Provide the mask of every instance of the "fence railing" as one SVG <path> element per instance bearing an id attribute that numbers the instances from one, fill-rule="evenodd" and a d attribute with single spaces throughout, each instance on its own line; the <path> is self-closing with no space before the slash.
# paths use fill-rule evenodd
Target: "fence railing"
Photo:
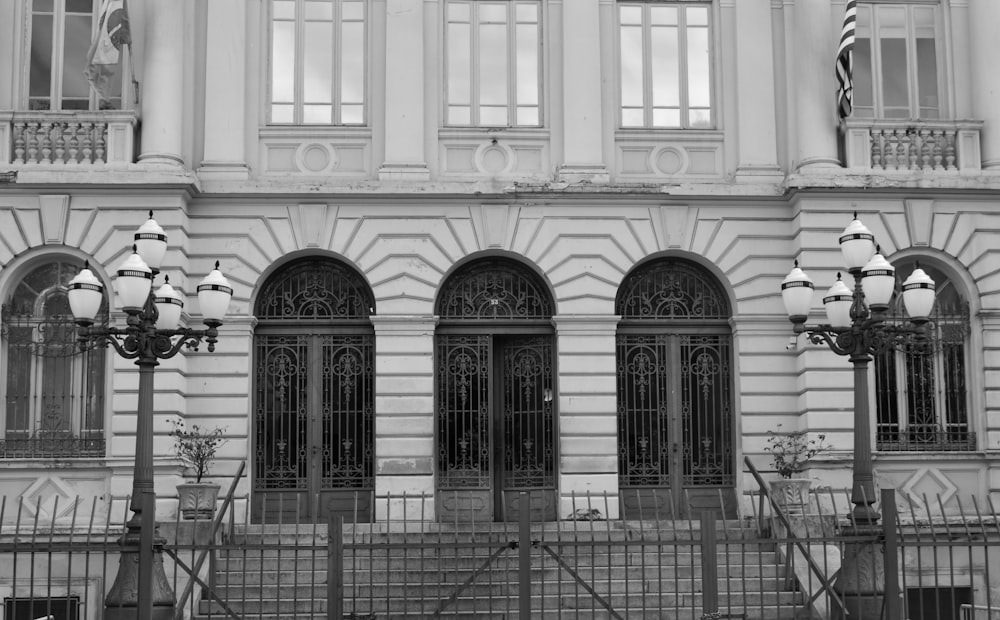
<path id="1" fill-rule="evenodd" d="M 835 616 L 844 592 L 843 553 L 852 544 L 885 550 L 886 583 L 897 582 L 903 618 L 1000 618 L 1000 515 L 992 505 L 959 501 L 959 511 L 945 510 L 944 498 L 920 499 L 887 492 L 880 507 L 885 516 L 883 532 L 870 536 L 848 535 L 845 518 L 848 494 L 827 489 L 812 493 L 803 514 L 782 518 L 761 495 L 745 496 L 743 517 L 724 521 L 710 513 L 676 521 L 606 519 L 612 498 L 600 496 L 577 497 L 569 520 L 531 523 L 527 512 L 515 523 L 432 521 L 434 497 L 384 496 L 385 504 L 411 508 L 374 523 L 347 523 L 340 517 L 304 512 L 282 522 L 253 523 L 250 498 L 234 496 L 231 488 L 216 519 L 160 521 L 163 564 L 175 618 L 353 618 L 357 619 L 424 618 L 625 618 L 824 618 Z M 4 620 L 46 617 L 69 620 L 100 619 L 105 615 L 104 598 L 117 570 L 126 514 L 112 514 L 100 499 L 43 502 L 9 498 L 0 500 L 0 583 Z M 893 590 L 882 585 L 869 592 L 873 599 Z"/>

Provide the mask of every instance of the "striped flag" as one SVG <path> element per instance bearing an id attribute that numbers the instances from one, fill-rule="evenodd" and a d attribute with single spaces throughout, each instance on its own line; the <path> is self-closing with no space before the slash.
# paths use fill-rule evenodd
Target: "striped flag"
<path id="1" fill-rule="evenodd" d="M 99 21 L 96 36 L 88 52 L 87 63 L 84 74 L 92 87 L 102 99 L 110 99 L 112 91 L 112 82 L 121 59 L 122 47 L 131 43 L 129 23 L 124 0 L 103 0 L 99 13 Z"/>
<path id="2" fill-rule="evenodd" d="M 838 82 L 837 100 L 839 117 L 843 119 L 851 116 L 853 105 L 853 52 L 855 43 L 856 21 L 856 0 L 847 0 L 847 4 L 843 23 L 842 32 L 835 65 L 835 71 Z"/>

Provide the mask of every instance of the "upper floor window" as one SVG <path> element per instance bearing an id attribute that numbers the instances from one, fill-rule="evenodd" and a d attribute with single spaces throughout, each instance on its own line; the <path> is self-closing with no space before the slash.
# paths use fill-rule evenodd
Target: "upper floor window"
<path id="1" fill-rule="evenodd" d="M 620 123 L 622 128 L 712 128 L 715 122 L 712 100 L 711 34 L 709 5 L 703 2 L 619 2 L 617 6 L 619 27 L 620 97 Z"/>
<path id="2" fill-rule="evenodd" d="M 854 65 L 854 116 L 865 118 L 898 119 L 937 119 L 942 117 L 942 87 L 940 20 L 939 6 L 936 0 L 931 2 L 915 0 L 907 3 L 871 3 L 858 5 Z"/>
<path id="3" fill-rule="evenodd" d="M 121 109 L 123 63 L 119 63 L 117 74 L 112 77 L 110 99 L 98 98 L 84 75 L 90 45 L 96 29 L 101 0 L 32 0 L 29 15 L 29 58 L 27 82 L 28 95 L 27 104 L 29 109 L 58 111 L 110 109 Z"/>
<path id="4" fill-rule="evenodd" d="M 270 0 L 270 72 L 268 120 L 274 124 L 366 125 L 366 96 L 367 2 L 363 0 Z"/>
<path id="5" fill-rule="evenodd" d="M 536 0 L 497 1 L 449 0 L 446 6 L 446 124 L 456 126 L 515 126 L 528 127 L 541 125 L 540 81 L 541 77 L 541 4 Z"/>
<path id="6" fill-rule="evenodd" d="M 928 344 L 884 352 L 875 357 L 875 394 L 877 418 L 876 449 L 884 451 L 951 451 L 975 449 L 975 436 L 970 427 L 967 376 L 967 345 L 970 329 L 968 304 L 950 280 L 940 271 L 921 263 L 920 267 L 936 282 L 936 303 L 929 325 Z M 897 290 L 890 313 L 894 320 L 905 316 L 900 294 Z M 916 265 L 912 262 L 897 263 L 897 274 L 908 274 Z"/>
<path id="7" fill-rule="evenodd" d="M 32 269 L 20 280 L 2 306 L 2 324 L 0 354 L 4 370 L 0 384 L 4 406 L 0 439 L 0 458 L 104 455 L 105 349 L 97 346 L 81 353 L 76 342 L 76 329 L 66 295 L 68 281 L 79 271 L 79 266 L 57 260 L 46 262 Z M 106 302 L 98 319 L 107 317 Z"/>

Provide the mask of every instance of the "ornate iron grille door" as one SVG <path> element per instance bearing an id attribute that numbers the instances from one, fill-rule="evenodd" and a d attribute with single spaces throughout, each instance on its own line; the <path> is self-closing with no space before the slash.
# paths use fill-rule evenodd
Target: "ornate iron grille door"
<path id="1" fill-rule="evenodd" d="M 442 515 L 481 520 L 516 520 L 519 514 L 518 491 L 547 489 L 550 493 L 533 493 L 530 509 L 535 519 L 555 519 L 555 426 L 553 402 L 552 340 L 550 336 L 507 337 L 488 335 L 442 335 L 437 337 L 438 373 L 438 485 Z"/>
<path id="2" fill-rule="evenodd" d="M 556 518 L 555 492 L 556 482 L 555 457 L 555 426 L 553 416 L 553 399 L 552 344 L 551 337 L 520 337 L 500 340 L 499 344 L 502 367 L 502 385 L 498 431 L 502 444 L 502 478 L 496 487 L 502 491 L 503 513 L 505 520 L 517 520 L 521 508 L 518 503 L 521 491 L 551 489 L 552 493 L 535 494 L 530 510 L 536 520 L 552 520 Z"/>
<path id="3" fill-rule="evenodd" d="M 735 506 L 719 506 L 720 488 L 728 495 L 735 484 L 732 421 L 731 337 L 727 335 L 675 334 L 626 334 L 617 337 L 618 358 L 619 446 L 620 481 L 627 517 L 687 517 L 703 508 L 735 510 Z"/>
<path id="4" fill-rule="evenodd" d="M 369 335 L 287 335 L 265 334 L 256 337 L 255 426 L 255 517 L 269 522 L 281 516 L 285 519 L 322 520 L 331 512 L 365 520 L 369 519 L 373 486 L 372 458 L 373 430 L 373 338 Z"/>

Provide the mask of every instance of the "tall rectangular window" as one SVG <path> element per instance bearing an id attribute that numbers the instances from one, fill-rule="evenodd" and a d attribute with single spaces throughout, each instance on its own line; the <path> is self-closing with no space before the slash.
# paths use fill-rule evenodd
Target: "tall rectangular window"
<path id="1" fill-rule="evenodd" d="M 270 28 L 271 32 L 270 50 L 269 123 L 276 124 L 366 125 L 367 3 L 363 0 L 271 0 Z"/>
<path id="2" fill-rule="evenodd" d="M 120 63 L 117 76 L 112 81 L 112 98 L 98 100 L 84 75 L 89 48 L 96 29 L 101 0 L 31 0 L 29 35 L 29 61 L 27 81 L 28 91 L 27 105 L 30 110 L 72 111 L 77 110 L 120 109 L 122 88 L 121 67 L 125 63 Z"/>
<path id="3" fill-rule="evenodd" d="M 854 64 L 854 115 L 863 118 L 901 119 L 937 119 L 942 117 L 941 86 L 941 73 L 939 69 L 938 2 L 915 2 L 909 3 L 882 3 L 858 4 L 857 31 Z"/>
<path id="4" fill-rule="evenodd" d="M 709 7 L 706 3 L 619 2 L 618 7 L 619 45 L 620 125 L 624 128 L 712 128 L 715 123 L 712 100 L 711 34 Z"/>
<path id="5" fill-rule="evenodd" d="M 454 126 L 516 126 L 529 127 L 541 125 L 541 4 L 536 1 L 499 1 L 449 0 L 446 6 L 446 124 Z"/>

